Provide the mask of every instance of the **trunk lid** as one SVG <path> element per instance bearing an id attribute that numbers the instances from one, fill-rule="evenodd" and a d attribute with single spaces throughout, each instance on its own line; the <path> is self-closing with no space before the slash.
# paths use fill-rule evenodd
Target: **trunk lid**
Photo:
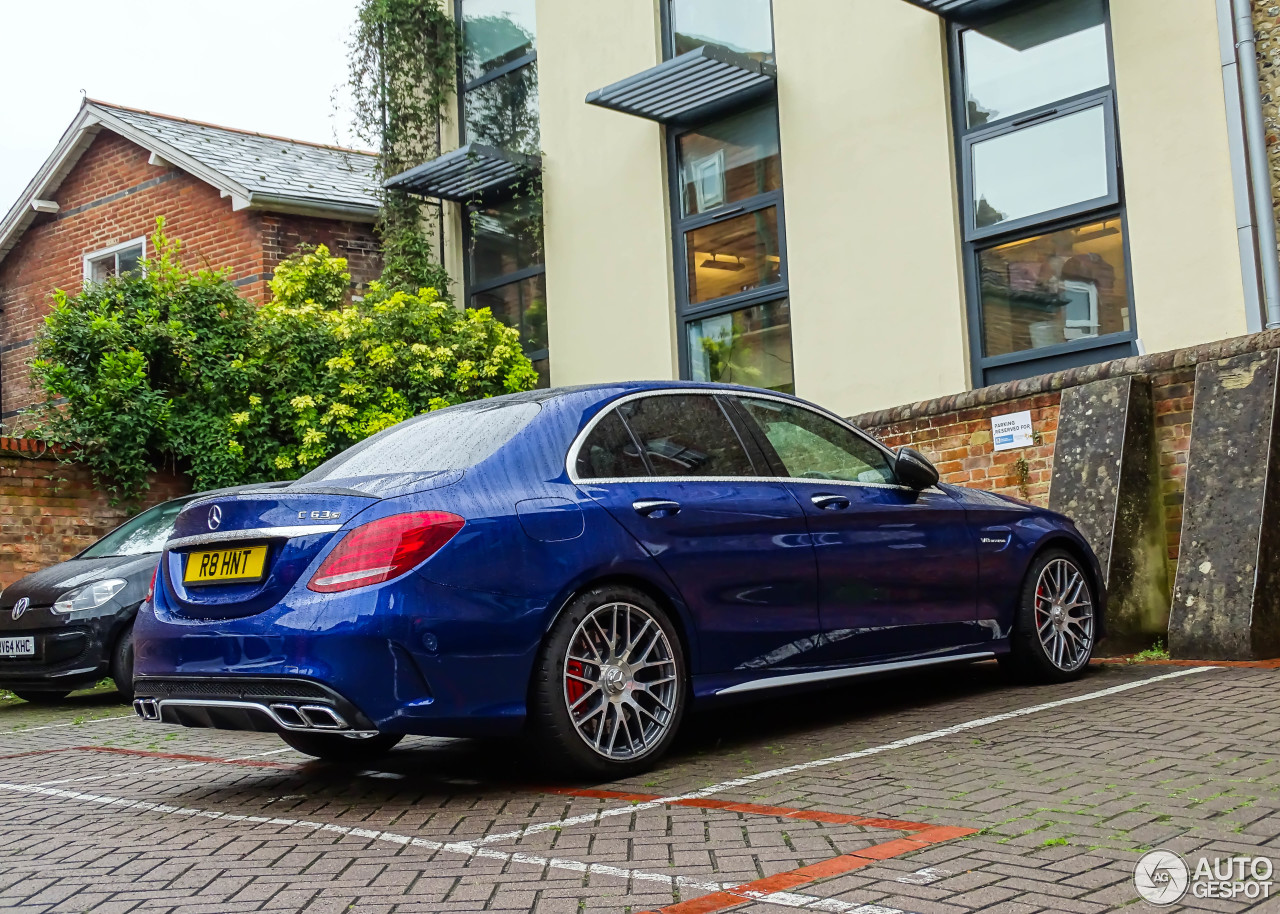
<path id="1" fill-rule="evenodd" d="M 177 518 L 174 534 L 167 544 L 164 561 L 165 581 L 176 616 L 195 619 L 233 618 L 258 613 L 279 602 L 315 558 L 347 522 L 380 499 L 351 489 L 348 495 L 332 488 L 322 492 L 282 488 L 195 500 Z M 195 563 L 221 563 L 226 570 L 240 571 L 240 561 L 257 563 L 262 558 L 260 579 L 189 583 L 187 571 Z"/>
<path id="2" fill-rule="evenodd" d="M 436 472 L 383 474 L 326 481 L 320 484 L 298 482 L 277 484 L 230 494 L 197 499 L 188 504 L 178 517 L 162 563 L 166 592 L 176 617 L 203 620 L 243 617 L 261 612 L 281 601 L 311 564 L 365 509 L 387 498 L 450 485 L 463 478 L 462 470 Z M 190 583 L 186 580 L 189 563 L 210 561 L 206 557 L 219 552 L 218 561 L 227 561 L 227 554 L 239 551 L 248 563 L 257 560 L 246 553 L 259 547 L 266 547 L 260 579 Z"/>

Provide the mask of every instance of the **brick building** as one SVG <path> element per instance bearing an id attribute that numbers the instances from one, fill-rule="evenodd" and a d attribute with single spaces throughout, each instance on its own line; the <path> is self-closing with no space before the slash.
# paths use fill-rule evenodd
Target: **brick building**
<path id="1" fill-rule="evenodd" d="M 372 227 L 377 214 L 373 154 L 263 135 L 87 100 L 51 155 L 0 224 L 0 426 L 11 430 L 21 409 L 35 402 L 27 368 L 36 334 L 51 306 L 51 292 L 132 268 L 149 250 L 157 217 L 165 217 L 166 234 L 183 242 L 182 256 L 186 266 L 227 269 L 244 296 L 262 302 L 276 265 L 301 244 L 326 244 L 336 255 L 347 257 L 354 286 L 376 277 L 381 261 Z"/>

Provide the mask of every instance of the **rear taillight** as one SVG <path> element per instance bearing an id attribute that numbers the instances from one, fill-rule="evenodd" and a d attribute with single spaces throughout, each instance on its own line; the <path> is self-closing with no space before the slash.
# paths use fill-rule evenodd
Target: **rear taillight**
<path id="1" fill-rule="evenodd" d="M 307 586 L 310 590 L 323 593 L 339 592 L 386 581 L 405 573 L 431 556 L 449 541 L 465 524 L 464 519 L 449 512 L 425 511 L 394 515 L 359 526 L 347 533 L 313 576 Z"/>
<path id="2" fill-rule="evenodd" d="M 159 565 L 158 563 L 153 573 L 145 599 L 145 602 L 153 604 L 154 600 L 156 583 L 159 570 Z"/>

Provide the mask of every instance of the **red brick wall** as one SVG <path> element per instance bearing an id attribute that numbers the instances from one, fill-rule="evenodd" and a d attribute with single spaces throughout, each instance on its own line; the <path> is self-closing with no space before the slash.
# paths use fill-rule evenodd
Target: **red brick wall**
<path id="1" fill-rule="evenodd" d="M 107 130 L 100 131 L 54 195 L 60 212 L 39 216 L 0 265 L 0 409 L 0 420 L 34 401 L 27 364 L 32 354 L 31 344 L 43 322 L 54 289 L 76 290 L 83 280 L 83 255 L 153 233 L 157 216 L 165 217 L 165 234 L 182 242 L 182 260 L 188 268 L 228 269 L 245 297 L 261 302 L 267 297 L 267 284 L 278 262 L 302 244 L 326 243 L 337 256 L 350 256 L 354 284 L 362 285 L 377 275 L 380 262 L 371 225 L 249 210 L 233 211 L 230 199 L 223 199 L 217 189 L 174 167 L 148 165 L 149 151 Z"/>
<path id="2" fill-rule="evenodd" d="M 37 570 L 67 560 L 142 509 L 188 492 L 185 480 L 171 476 L 155 477 L 144 503 L 135 506 L 111 505 L 108 497 L 94 488 L 87 469 L 61 463 L 50 455 L 36 449 L 35 442 L 0 437 L 0 588 Z"/>
<path id="3" fill-rule="evenodd" d="M 921 451 L 934 462 L 944 482 L 985 489 L 1047 506 L 1058 417 L 1060 393 L 1054 392 L 1004 401 L 998 408 L 972 408 L 912 419 L 867 429 L 891 447 L 909 445 Z M 1037 446 L 999 452 L 992 450 L 991 415 L 1030 410 L 1034 429 L 1040 442 Z"/>
<path id="4" fill-rule="evenodd" d="M 1174 571 L 1178 555 L 1191 427 L 1196 364 L 1248 352 L 1280 348 L 1280 331 L 1269 331 L 1197 347 L 1095 365 L 856 416 L 853 421 L 892 447 L 908 445 L 919 449 L 937 465 L 942 481 L 994 491 L 1047 506 L 1052 473 L 1061 389 L 1108 377 L 1140 374 L 1152 383 L 1156 439 L 1170 573 Z M 1035 446 L 996 453 L 992 447 L 990 418 L 1029 409 L 1039 441 Z"/>

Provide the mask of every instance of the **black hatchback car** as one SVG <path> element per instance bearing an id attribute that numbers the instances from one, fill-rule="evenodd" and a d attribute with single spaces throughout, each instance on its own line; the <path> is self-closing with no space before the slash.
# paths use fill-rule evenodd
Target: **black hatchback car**
<path id="1" fill-rule="evenodd" d="M 175 519 L 191 496 L 160 504 L 137 515 L 70 560 L 38 571 L 7 587 L 0 596 L 0 687 L 30 702 L 52 702 L 109 675 L 123 696 L 132 698 L 133 657 L 132 626 L 137 610 L 145 599 L 162 550 L 173 529 Z"/>

